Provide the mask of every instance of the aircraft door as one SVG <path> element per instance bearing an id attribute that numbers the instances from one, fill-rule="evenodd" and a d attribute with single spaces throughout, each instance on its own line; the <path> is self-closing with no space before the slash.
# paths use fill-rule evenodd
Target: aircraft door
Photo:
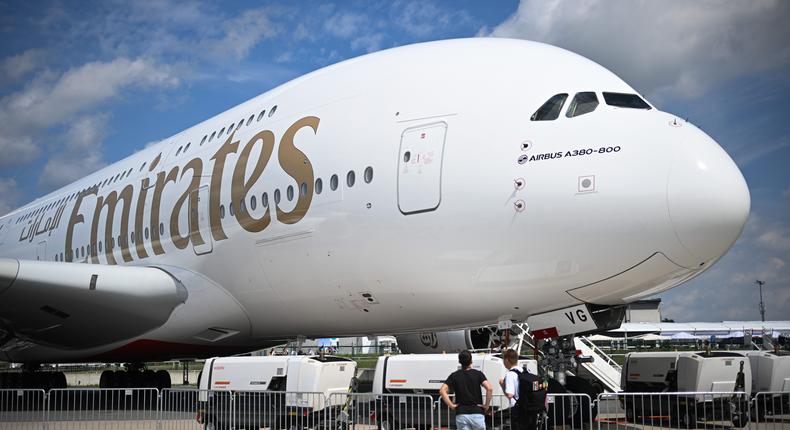
<path id="1" fill-rule="evenodd" d="M 4 242 L 6 234 L 8 230 L 9 229 L 8 224 L 3 223 L 1 224 L 0 225 L 0 244 L 1 246 Z"/>
<path id="2" fill-rule="evenodd" d="M 405 215 L 435 210 L 439 206 L 441 199 L 441 180 L 443 153 L 447 128 L 447 123 L 440 122 L 407 129 L 402 134 L 399 156 L 398 173 L 398 205 L 401 212 Z"/>
<path id="3" fill-rule="evenodd" d="M 210 253 L 213 249 L 213 242 L 209 218 L 209 189 L 208 185 L 204 185 L 191 192 L 197 193 L 197 208 L 198 230 L 204 243 L 197 245 L 192 241 L 195 254 L 200 255 Z"/>
<path id="4" fill-rule="evenodd" d="M 37 244 L 36 251 L 36 259 L 39 260 L 46 260 L 46 241 L 42 241 Z"/>

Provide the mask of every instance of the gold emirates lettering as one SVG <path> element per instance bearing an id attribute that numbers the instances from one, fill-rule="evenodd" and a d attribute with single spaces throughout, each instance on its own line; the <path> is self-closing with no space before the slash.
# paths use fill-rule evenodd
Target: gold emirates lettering
<path id="1" fill-rule="evenodd" d="M 90 263 L 99 263 L 97 245 L 102 213 L 105 213 L 104 238 L 104 253 L 108 264 L 116 264 L 114 249 L 113 224 L 118 204 L 123 203 L 120 224 L 120 235 L 117 245 L 125 262 L 134 261 L 129 244 L 130 236 L 129 232 L 130 216 L 133 212 L 136 243 L 134 247 L 138 259 L 144 259 L 149 257 L 142 240 L 146 202 L 149 188 L 153 188 L 150 215 L 151 248 L 157 256 L 165 253 L 160 235 L 161 199 L 168 184 L 189 180 L 189 185 L 176 201 L 169 217 L 170 237 L 177 249 L 184 249 L 191 243 L 195 246 L 206 243 L 198 227 L 198 189 L 204 168 L 201 158 L 193 158 L 182 167 L 174 165 L 169 172 L 159 171 L 152 186 L 148 177 L 142 179 L 136 202 L 134 202 L 134 185 L 128 184 L 119 192 L 113 191 L 104 196 L 98 196 L 98 187 L 92 187 L 79 194 L 74 204 L 67 228 L 65 243 L 65 261 L 74 261 L 74 228 L 86 220 L 80 211 L 86 196 L 95 195 L 96 199 L 91 227 Z M 312 164 L 306 155 L 294 145 L 294 138 L 299 130 L 308 126 L 317 134 L 320 121 L 319 117 L 310 116 L 299 119 L 288 128 L 281 139 L 277 154 L 278 161 L 283 170 L 297 183 L 298 197 L 295 207 L 287 212 L 281 209 L 279 204 L 275 205 L 277 220 L 286 224 L 298 223 L 306 214 L 312 202 L 314 174 Z M 257 182 L 268 164 L 274 151 L 275 137 L 271 131 L 265 130 L 256 134 L 244 145 L 235 163 L 231 178 L 231 197 L 234 202 L 246 201 L 249 193 Z M 238 153 L 240 141 L 234 140 L 235 130 L 210 158 L 213 162 L 209 188 L 209 215 L 210 233 L 215 241 L 227 240 L 220 218 L 221 194 L 224 170 L 228 155 Z M 251 232 L 261 232 L 271 224 L 271 215 L 267 206 L 264 214 L 257 219 L 246 210 L 239 208 L 236 219 L 244 230 Z M 252 151 L 260 143 L 261 150 L 249 178 L 245 175 Z M 188 231 L 180 232 L 178 221 L 183 210 L 187 210 Z M 148 172 L 153 172 L 161 157 L 160 153 L 152 162 Z"/>

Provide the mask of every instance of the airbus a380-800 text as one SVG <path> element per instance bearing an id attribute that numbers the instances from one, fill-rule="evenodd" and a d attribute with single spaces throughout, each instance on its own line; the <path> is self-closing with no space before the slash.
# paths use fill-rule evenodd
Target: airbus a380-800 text
<path id="1" fill-rule="evenodd" d="M 744 226 L 751 205 L 746 182 L 733 161 L 715 141 L 692 124 L 656 109 L 612 72 L 576 54 L 544 44 L 506 39 L 480 38 L 423 43 L 373 53 L 326 67 L 287 83 L 6 214 L 0 221 L 0 360 L 28 363 L 104 361 L 127 362 L 199 357 L 248 351 L 296 338 L 418 332 L 526 320 L 539 338 L 599 330 L 618 323 L 621 305 L 669 289 L 701 273 L 731 248 Z"/>

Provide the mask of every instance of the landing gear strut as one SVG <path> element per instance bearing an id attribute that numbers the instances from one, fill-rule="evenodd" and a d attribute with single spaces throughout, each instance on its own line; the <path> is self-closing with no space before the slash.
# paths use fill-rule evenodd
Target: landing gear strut
<path id="1" fill-rule="evenodd" d="M 541 347 L 543 354 L 543 359 L 539 363 L 539 367 L 543 370 L 552 373 L 554 378 L 563 386 L 566 386 L 567 372 L 576 368 L 579 363 L 579 359 L 576 355 L 576 350 L 572 334 L 554 338 L 544 341 Z"/>
<path id="2" fill-rule="evenodd" d="M 587 359 L 577 356 L 573 335 L 566 335 L 543 341 L 540 347 L 542 354 L 538 361 L 538 365 L 540 376 L 546 377 L 550 374 L 554 378 L 549 380 L 549 393 L 566 393 L 585 394 L 590 397 L 579 396 L 558 398 L 558 403 L 554 403 L 554 411 L 550 411 L 549 416 L 553 419 L 559 419 L 559 416 L 554 417 L 557 413 L 566 415 L 561 418 L 567 423 L 572 424 L 574 428 L 579 428 L 597 415 L 597 403 L 590 401 L 597 397 L 597 392 L 590 382 L 573 374 L 581 363 L 585 362 Z"/>

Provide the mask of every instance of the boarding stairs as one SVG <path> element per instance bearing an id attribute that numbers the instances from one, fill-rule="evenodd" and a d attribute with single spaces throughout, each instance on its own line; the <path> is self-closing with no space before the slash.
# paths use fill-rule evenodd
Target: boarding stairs
<path id="1" fill-rule="evenodd" d="M 574 337 L 575 349 L 581 352 L 581 356 L 592 357 L 592 361 L 582 363 L 581 366 L 603 384 L 606 389 L 612 392 L 617 392 L 621 391 L 620 383 L 621 379 L 622 367 L 612 358 L 586 337 Z"/>
<path id="2" fill-rule="evenodd" d="M 581 367 L 585 369 L 591 376 L 599 381 L 606 390 L 613 392 L 617 392 L 621 391 L 620 382 L 621 378 L 622 368 L 617 362 L 586 337 L 574 337 L 575 350 L 580 351 L 580 355 L 586 357 L 592 357 L 592 360 L 581 363 Z M 517 351 L 523 352 L 525 347 L 529 351 L 534 351 L 535 340 L 529 333 L 529 329 L 527 323 L 516 323 L 511 328 L 511 333 L 515 336 L 511 340 L 511 347 Z"/>

